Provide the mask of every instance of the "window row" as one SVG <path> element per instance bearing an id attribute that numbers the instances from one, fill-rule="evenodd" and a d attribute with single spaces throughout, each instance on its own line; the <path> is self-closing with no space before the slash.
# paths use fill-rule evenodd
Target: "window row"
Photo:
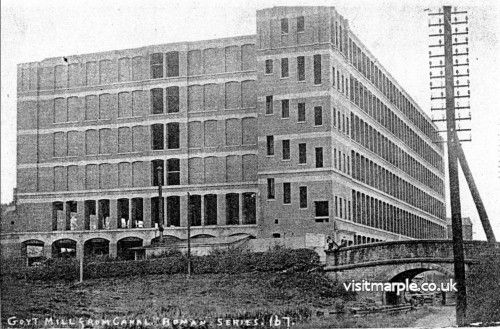
<path id="1" fill-rule="evenodd" d="M 337 90 L 345 96 L 348 97 L 349 95 L 349 78 L 344 76 L 344 75 L 338 68 L 336 69 L 333 65 L 332 68 L 332 86 L 337 88 Z"/>
<path id="2" fill-rule="evenodd" d="M 158 228 L 160 224 L 165 227 L 187 225 L 181 218 L 181 207 L 185 207 L 191 226 L 220 225 L 250 225 L 256 223 L 256 193 L 252 192 L 243 193 L 230 193 L 222 195 L 213 194 L 199 195 L 190 195 L 187 205 L 182 205 L 180 196 L 174 195 L 163 198 L 153 197 L 149 199 L 139 197 L 133 198 L 87 200 L 83 201 L 83 209 L 79 210 L 77 201 L 57 201 L 52 203 L 52 231 L 71 230 L 98 230 L 115 228 L 120 229 L 130 229 L 148 227 Z M 149 212 L 145 204 L 149 200 L 150 206 Z M 160 207 L 163 214 L 163 220 L 160 221 Z M 225 208 L 225 215 L 219 212 Z M 218 207 L 222 202 L 225 207 Z M 83 218 L 78 218 L 81 211 Z"/>
<path id="3" fill-rule="evenodd" d="M 338 128 L 339 132 L 340 132 L 348 136 L 350 136 L 350 122 L 349 115 L 347 115 L 343 113 L 342 114 L 340 110 L 335 110 L 335 107 L 333 110 L 333 126 Z M 352 118 L 352 113 L 351 116 Z"/>
<path id="4" fill-rule="evenodd" d="M 256 65 L 255 44 L 245 44 L 241 46 L 230 46 L 223 48 L 211 48 L 200 50 L 190 50 L 187 55 L 187 68 L 189 76 L 207 74 L 244 71 L 251 71 L 256 69 Z"/>
<path id="5" fill-rule="evenodd" d="M 382 201 L 354 190 L 352 190 L 353 218 L 354 222 L 391 232 L 419 239 L 435 239 L 444 238 L 445 231 L 444 227 L 404 210 Z"/>
<path id="6" fill-rule="evenodd" d="M 304 16 L 299 16 L 295 18 L 294 19 L 297 33 L 304 32 L 305 30 L 305 20 Z M 280 21 L 281 30 L 281 34 L 288 34 L 289 32 L 289 18 L 282 18 Z"/>
<path id="7" fill-rule="evenodd" d="M 308 207 L 308 195 L 306 186 L 299 186 L 298 196 L 299 204 L 299 208 L 303 209 Z M 275 200 L 276 196 L 275 179 L 273 178 L 267 178 L 267 200 Z M 282 183 L 283 195 L 283 204 L 291 204 L 291 198 L 292 192 L 291 187 L 291 183 L 287 182 Z"/>
<path id="8" fill-rule="evenodd" d="M 297 102 L 296 112 L 297 122 L 301 123 L 305 123 L 307 121 L 307 117 L 306 102 Z M 323 125 L 323 110 L 322 106 L 314 106 L 312 111 L 313 121 L 315 126 L 319 126 Z M 285 119 L 290 118 L 290 99 L 284 99 L 280 101 L 281 113 L 281 118 Z M 266 115 L 270 115 L 274 114 L 275 101 L 272 95 L 266 96 L 265 113 Z"/>
<path id="9" fill-rule="evenodd" d="M 237 155 L 231 155 L 224 157 L 205 157 L 207 158 L 196 157 L 190 158 L 188 162 L 188 175 L 187 179 L 190 184 L 214 184 L 226 182 L 257 182 L 257 172 L 258 168 L 257 155 L 251 154 L 246 154 L 241 156 Z"/>
<path id="10" fill-rule="evenodd" d="M 154 53 L 150 55 L 150 75 L 151 79 L 154 79 L 166 77 L 179 77 L 179 52 L 175 51 L 165 53 Z"/>
<path id="11" fill-rule="evenodd" d="M 341 197 L 337 196 L 336 195 L 334 199 L 335 205 L 335 217 L 336 217 L 347 220 L 351 220 L 351 201 Z"/>
<path id="12" fill-rule="evenodd" d="M 173 158 L 152 160 L 149 165 L 144 161 L 93 164 L 82 166 L 73 165 L 39 169 L 38 185 L 40 191 L 67 191 L 140 187 L 164 185 L 171 186 L 190 184 L 214 184 L 228 182 L 257 182 L 257 155 L 247 154 L 242 156 L 233 155 L 225 157 L 190 158 L 187 162 L 187 166 L 181 166 L 181 159 Z M 184 176 L 180 175 L 185 172 Z"/>
<path id="13" fill-rule="evenodd" d="M 334 168 L 348 175 L 352 174 L 351 173 L 351 170 L 350 165 L 351 167 L 350 155 L 346 154 L 339 149 L 339 151 L 335 147 L 333 150 L 333 159 Z"/>
<path id="14" fill-rule="evenodd" d="M 378 155 L 396 167 L 402 170 L 412 177 L 429 187 L 444 197 L 444 183 L 442 179 L 408 154 L 392 141 L 373 128 L 361 119 L 351 113 L 352 134 L 351 138 L 366 148 Z"/>
<path id="15" fill-rule="evenodd" d="M 180 149 L 181 145 L 180 123 L 176 122 L 171 122 L 166 124 L 154 124 L 149 127 L 149 135 L 147 126 L 120 127 L 116 129 L 106 128 L 81 131 L 57 132 L 40 137 L 39 148 L 43 159 L 48 161 L 51 157 L 58 158 L 72 156 L 120 154 L 135 152 L 144 152 L 148 150 Z M 257 133 L 256 124 L 257 118 L 230 119 L 223 121 L 210 120 L 202 122 L 197 121 L 189 123 L 189 148 L 211 148 L 227 146 L 252 145 L 257 145 Z"/>
<path id="16" fill-rule="evenodd" d="M 187 178 L 189 184 L 204 184 L 230 182 L 252 181 L 256 181 L 257 177 L 257 159 L 256 155 L 249 154 L 241 156 L 213 157 L 200 158 L 196 157 L 188 159 L 188 167 L 182 170 L 188 169 Z M 170 186 L 181 184 L 181 168 L 179 159 L 174 158 L 166 160 L 158 159 L 151 161 L 151 186 L 165 185 Z"/>
<path id="17" fill-rule="evenodd" d="M 298 143 L 298 164 L 307 164 L 307 143 Z M 290 139 L 281 140 L 282 160 L 290 160 Z M 322 147 L 315 147 L 315 168 L 321 168 L 324 166 L 323 149 Z M 274 136 L 270 135 L 271 136 L 266 136 L 266 152 L 267 156 L 274 156 L 275 152 L 274 148 Z"/>
<path id="18" fill-rule="evenodd" d="M 57 166 L 53 168 L 40 169 L 39 182 L 39 189 L 42 191 L 68 191 L 85 190 L 110 189 L 120 187 L 138 187 L 147 186 L 147 172 L 146 162 L 138 161 L 131 163 L 125 162 L 117 164 L 104 163 L 98 164 L 91 164 L 81 167 L 76 165 L 64 166 Z"/>
<path id="19" fill-rule="evenodd" d="M 213 111 L 223 109 L 242 109 L 255 108 L 257 105 L 257 97 L 256 93 L 257 89 L 255 80 L 246 80 L 241 82 L 231 81 L 221 84 L 190 85 L 188 88 L 187 104 L 189 112 L 194 112 Z"/>
<path id="20" fill-rule="evenodd" d="M 54 100 L 42 101 L 40 103 L 42 121 L 41 126 L 45 126 L 49 123 L 58 123 L 102 120 L 108 120 L 114 117 L 123 118 L 140 117 L 145 114 L 145 109 L 150 107 L 146 91 L 138 90 L 131 92 L 121 92 L 117 94 L 111 94 L 107 93 L 98 95 L 90 95 L 83 97 L 55 98 Z M 172 87 L 177 89 L 177 112 L 178 110 L 178 87 Z M 46 120 L 49 118 L 53 120 Z"/>
<path id="21" fill-rule="evenodd" d="M 117 59 L 105 59 L 98 61 L 90 61 L 83 63 L 73 63 L 62 65 L 37 67 L 30 67 L 19 69 L 18 76 L 19 86 L 22 91 L 42 89 L 47 90 L 60 89 L 87 86 L 105 85 L 118 82 L 137 81 L 167 77 L 177 77 L 181 74 L 180 64 L 181 60 L 179 52 L 173 51 L 165 53 L 154 53 L 147 56 L 124 57 Z M 207 74 L 255 70 L 255 47 L 252 43 L 241 46 L 230 46 L 223 48 L 212 48 L 201 50 L 190 50 L 187 54 L 187 72 L 188 76 Z"/>
<path id="22" fill-rule="evenodd" d="M 334 19 L 331 26 L 333 33 L 331 33 L 331 41 L 334 47 L 342 54 L 346 57 L 349 55 L 348 50 L 348 33 L 349 33 L 348 29 L 341 20 L 336 20 Z"/>
<path id="23" fill-rule="evenodd" d="M 445 218 L 445 206 L 443 202 L 431 196 L 425 192 L 406 181 L 397 175 L 359 154 L 352 152 L 352 168 L 353 178 L 380 190 L 388 194 L 439 218 Z"/>
<path id="24" fill-rule="evenodd" d="M 319 54 L 314 54 L 313 57 L 313 66 L 312 70 L 313 74 L 313 82 L 316 86 L 322 83 L 322 56 Z M 296 75 L 297 81 L 306 81 L 306 61 L 305 56 L 297 56 L 296 59 Z M 282 58 L 279 60 L 280 74 L 280 78 L 289 78 L 290 76 L 289 58 Z M 274 59 L 266 59 L 265 62 L 264 72 L 266 75 L 270 75 L 274 73 Z"/>
<path id="25" fill-rule="evenodd" d="M 355 245 L 373 243 L 382 242 L 383 240 L 375 238 L 369 237 L 362 235 L 355 234 L 354 237 L 354 241 L 347 241 L 343 239 L 341 242 L 345 241 L 346 244 L 350 246 L 350 245 L 354 244 Z"/>
<path id="26" fill-rule="evenodd" d="M 83 201 L 83 218 L 79 218 L 78 202 L 74 201 L 69 201 L 63 202 L 57 201 L 52 203 L 52 231 L 71 230 L 86 230 L 109 229 L 113 228 L 122 229 L 144 228 L 144 209 L 143 198 L 133 198 L 131 199 L 124 198 L 116 200 L 116 217 L 110 218 L 110 199 L 90 200 Z"/>
<path id="27" fill-rule="evenodd" d="M 247 192 L 242 194 L 234 193 L 229 193 L 225 195 L 223 202 L 225 201 L 225 217 L 224 223 L 227 225 L 247 225 L 256 224 L 256 193 L 252 192 Z M 189 215 L 188 217 L 192 226 L 211 225 L 217 225 L 218 220 L 218 216 L 223 216 L 223 214 L 218 214 L 218 200 L 217 195 L 213 194 L 203 196 L 199 195 L 190 195 L 188 203 Z"/>
<path id="28" fill-rule="evenodd" d="M 443 161 L 441 155 L 437 152 L 402 120 L 396 114 L 359 82 L 351 76 L 351 90 L 355 91 L 351 95 L 351 100 L 364 111 L 392 133 L 428 162 L 440 171 L 443 172 Z M 437 134 L 432 138 L 436 139 Z"/>
<path id="29" fill-rule="evenodd" d="M 329 222 L 329 201 L 314 201 L 315 222 Z M 282 185 L 283 198 L 282 200 L 283 204 L 288 205 L 292 205 L 292 188 L 290 182 L 283 182 Z M 304 209 L 308 207 L 308 192 L 306 186 L 299 186 L 298 197 L 299 204 L 299 208 Z M 276 197 L 275 182 L 274 178 L 267 178 L 267 200 L 274 200 Z"/>
<path id="30" fill-rule="evenodd" d="M 417 110 L 417 109 L 411 102 L 392 82 L 364 52 L 349 37 L 349 60 L 359 72 L 360 72 L 370 81 L 412 122 L 426 135 L 432 140 L 435 140 L 437 136 L 437 132 L 427 118 Z M 442 144 L 436 143 L 439 148 L 442 148 Z"/>
<path id="31" fill-rule="evenodd" d="M 99 129 L 91 129 L 84 132 L 77 131 L 61 132 L 57 132 L 53 133 L 52 153 L 54 158 L 59 158 L 69 156 L 75 156 L 122 153 L 139 152 L 144 152 L 147 139 L 147 126 L 135 126 L 133 127 L 120 127 L 115 130 L 109 128 Z M 173 146 L 178 145 L 178 128 L 177 131 L 177 135 L 169 135 L 168 146 Z M 40 149 L 46 153 L 47 151 L 45 143 L 45 139 L 40 141 Z M 172 123 L 172 127 L 178 127 L 178 123 Z"/>
<path id="32" fill-rule="evenodd" d="M 56 98 L 48 101 L 40 101 L 43 120 L 47 121 L 47 115 L 51 118 L 50 122 L 43 122 L 41 126 L 52 123 L 78 122 L 84 120 L 108 120 L 115 117 L 123 118 L 139 117 L 145 115 L 145 109 L 149 109 L 149 114 L 178 113 L 180 109 L 179 87 L 173 86 L 165 89 L 161 88 L 154 88 L 149 91 L 149 101 L 147 97 L 147 91 L 121 92 L 117 94 L 110 94 L 90 95 L 83 97 Z M 256 95 L 255 81 L 248 80 L 241 82 L 232 81 L 222 84 L 193 85 L 188 87 L 188 111 L 192 112 L 211 111 L 223 109 L 255 108 L 257 100 Z M 36 106 L 36 104 L 28 104 L 28 106 Z"/>
<path id="33" fill-rule="evenodd" d="M 199 121 L 195 121 L 189 122 L 188 140 L 189 148 L 209 148 L 226 146 L 257 145 L 257 118 L 249 117 L 240 119 L 214 120 L 208 120 L 203 122 Z"/>

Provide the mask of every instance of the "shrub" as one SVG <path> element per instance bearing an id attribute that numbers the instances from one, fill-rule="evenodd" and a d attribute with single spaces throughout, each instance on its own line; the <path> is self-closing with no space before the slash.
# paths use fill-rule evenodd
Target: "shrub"
<path id="1" fill-rule="evenodd" d="M 281 248 L 277 248 L 265 252 L 255 253 L 242 249 L 215 250 L 206 256 L 193 256 L 191 260 L 193 273 L 197 274 L 214 273 L 240 273 L 256 271 L 263 272 L 306 272 L 320 267 L 319 257 L 314 251 L 307 249 L 298 249 L 294 250 Z M 107 258 L 99 259 L 84 259 L 84 279 L 119 277 L 153 274 L 174 274 L 187 272 L 187 259 L 185 255 L 177 251 L 173 251 L 160 255 L 164 257 L 133 261 L 118 261 Z M 79 260 L 72 258 L 57 258 L 47 260 L 42 267 L 22 267 L 11 274 L 21 279 L 49 281 L 58 280 L 77 280 L 79 276 Z"/>

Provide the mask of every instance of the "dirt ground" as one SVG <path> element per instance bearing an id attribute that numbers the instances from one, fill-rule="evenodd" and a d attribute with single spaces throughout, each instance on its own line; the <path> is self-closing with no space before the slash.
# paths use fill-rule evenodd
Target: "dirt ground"
<path id="1" fill-rule="evenodd" d="M 413 325 L 414 327 L 423 328 L 449 328 L 455 326 L 456 319 L 456 315 L 455 306 L 444 306 L 438 308 L 438 312 L 429 314 L 417 320 Z"/>

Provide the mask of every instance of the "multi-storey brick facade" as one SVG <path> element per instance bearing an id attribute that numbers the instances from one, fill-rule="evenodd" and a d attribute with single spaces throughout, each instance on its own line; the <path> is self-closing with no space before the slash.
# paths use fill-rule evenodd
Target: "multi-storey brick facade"
<path id="1" fill-rule="evenodd" d="M 189 210 L 194 236 L 222 236 L 245 234 L 257 237 L 283 237 L 302 236 L 307 233 L 326 233 L 356 243 L 405 238 L 443 237 L 445 225 L 442 147 L 434 141 L 436 129 L 429 119 L 368 51 L 349 29 L 348 24 L 332 7 L 276 7 L 257 11 L 257 35 L 205 41 L 150 46 L 142 48 L 46 59 L 40 62 L 20 64 L 18 68 L 18 195 L 17 220 L 2 224 L 3 240 L 21 246 L 25 239 L 57 252 L 68 246 L 115 253 L 121 240 L 146 245 L 157 235 L 159 224 L 166 223 L 164 234 L 185 238 Z M 158 179 L 163 183 L 163 212 L 158 197 Z"/>

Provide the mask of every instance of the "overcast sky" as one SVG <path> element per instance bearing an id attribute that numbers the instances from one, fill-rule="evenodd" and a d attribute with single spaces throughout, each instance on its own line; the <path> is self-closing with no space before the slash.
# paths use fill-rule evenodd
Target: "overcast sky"
<path id="1" fill-rule="evenodd" d="M 12 200 L 12 190 L 16 184 L 16 64 L 25 62 L 38 61 L 48 57 L 60 56 L 129 48 L 180 41 L 200 40 L 241 35 L 255 34 L 256 28 L 255 11 L 262 8 L 284 5 L 317 5 L 334 6 L 349 22 L 350 27 L 392 75 L 419 104 L 424 111 L 429 113 L 428 43 L 427 8 L 435 9 L 444 4 L 440 1 L 357 1 L 353 0 L 327 1 L 299 0 L 291 1 L 260 1 L 239 0 L 217 1 L 108 1 L 86 0 L 60 1 L 2 0 L 1 21 L 1 199 L 3 204 Z M 500 240 L 500 118 L 498 72 L 499 44 L 498 39 L 500 6 L 493 1 L 455 1 L 448 4 L 469 10 L 472 130 L 472 142 L 465 144 L 465 151 L 497 237 Z M 461 182 L 462 204 L 462 215 L 473 218 L 475 237 L 484 238 L 484 234 L 467 187 L 463 178 Z"/>

